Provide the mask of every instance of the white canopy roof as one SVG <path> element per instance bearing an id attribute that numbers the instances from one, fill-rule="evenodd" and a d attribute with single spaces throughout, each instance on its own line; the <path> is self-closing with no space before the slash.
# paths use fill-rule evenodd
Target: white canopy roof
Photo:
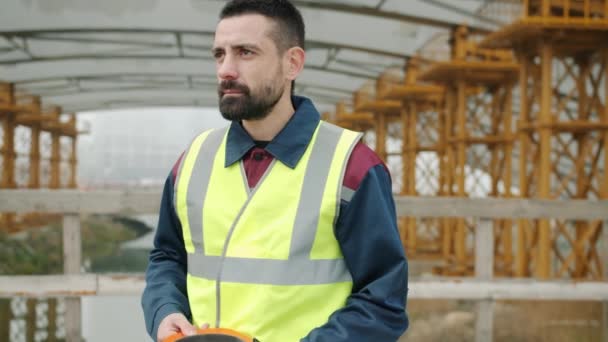
<path id="1" fill-rule="evenodd" d="M 120 107 L 163 106 L 217 106 L 215 67 L 210 51 L 218 15 L 225 1 L 199 0 L 164 1 L 160 0 L 3 0 L 0 12 L 0 81 L 15 82 L 18 91 L 41 96 L 44 105 L 59 105 L 67 112 Z M 304 73 L 297 80 L 296 93 L 311 97 L 322 110 L 331 109 L 336 102 L 351 99 L 354 91 L 389 67 L 401 68 L 406 58 L 414 53 L 433 35 L 465 22 L 475 30 L 482 31 L 497 27 L 495 22 L 474 13 L 483 2 L 476 0 L 460 0 L 457 5 L 448 4 L 448 0 L 376 0 L 307 1 L 292 1 L 302 10 L 307 28 L 307 62 Z"/>

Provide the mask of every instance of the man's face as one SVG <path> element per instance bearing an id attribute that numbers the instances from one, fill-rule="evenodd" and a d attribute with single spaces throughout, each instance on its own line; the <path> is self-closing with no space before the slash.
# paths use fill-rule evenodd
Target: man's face
<path id="1" fill-rule="evenodd" d="M 218 88 L 219 102 L 219 109 L 225 119 L 233 121 L 262 119 L 270 113 L 285 91 L 286 80 L 284 76 L 282 59 L 278 52 L 275 42 L 271 38 L 269 34 L 275 27 L 272 21 L 263 16 L 255 14 L 247 14 L 221 20 L 217 27 L 213 50 L 219 84 Z"/>

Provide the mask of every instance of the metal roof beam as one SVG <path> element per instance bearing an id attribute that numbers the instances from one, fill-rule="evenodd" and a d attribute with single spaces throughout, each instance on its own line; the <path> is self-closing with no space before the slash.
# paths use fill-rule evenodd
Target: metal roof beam
<path id="1" fill-rule="evenodd" d="M 218 102 L 207 102 L 198 100 L 164 101 L 155 102 L 148 99 L 133 99 L 128 101 L 117 100 L 115 101 L 111 100 L 85 103 L 76 103 L 63 106 L 62 108 L 65 113 L 74 113 L 110 109 L 142 108 L 145 107 L 216 107 Z"/>
<path id="2" fill-rule="evenodd" d="M 215 70 L 215 65 L 213 59 L 209 57 L 181 57 L 169 55 L 147 55 L 143 56 L 137 55 L 93 55 L 84 54 L 80 55 L 71 55 L 47 57 L 40 57 L 32 59 L 28 59 L 0 62 L 0 77 L 5 81 L 17 81 L 25 79 L 23 73 L 16 72 L 14 65 L 18 67 L 29 64 L 49 64 L 63 62 L 68 63 L 66 76 L 78 69 L 73 66 L 74 61 L 88 60 L 97 63 L 105 60 L 110 61 L 114 61 L 113 67 L 119 67 L 117 61 L 123 61 L 130 60 L 140 62 L 143 66 L 151 61 L 165 61 L 163 62 L 172 61 L 176 62 L 183 61 L 189 61 L 193 63 L 208 63 L 207 69 L 202 69 L 194 68 L 190 70 Z M 351 77 L 363 79 L 375 79 L 377 75 L 370 73 L 365 73 L 334 68 L 325 68 L 320 66 L 310 65 L 306 65 L 304 68 L 329 73 L 345 75 Z M 41 71 L 50 71 L 55 73 L 56 77 L 61 75 L 61 73 L 57 74 L 57 70 L 50 70 L 46 69 Z M 6 72 L 2 70 L 2 65 L 9 66 L 14 66 L 11 68 L 7 68 Z M 167 66 L 159 66 L 160 71 Z M 91 69 L 80 69 L 89 71 Z"/>
<path id="3" fill-rule="evenodd" d="M 77 78 L 70 82 L 62 85 L 41 87 L 18 87 L 17 89 L 27 93 L 42 96 L 49 96 L 72 95 L 106 91 L 111 90 L 119 91 L 148 90 L 164 90 L 188 89 L 199 90 L 203 92 L 214 92 L 217 88 L 217 81 L 213 80 L 207 81 L 198 81 L 192 82 L 191 88 L 187 79 L 179 80 L 165 81 L 161 80 L 155 81 L 131 81 L 105 80 L 102 78 L 96 79 L 92 78 L 82 79 Z M 352 95 L 353 89 L 348 89 L 319 85 L 297 81 L 296 85 L 299 87 L 305 87 L 320 91 L 327 97 L 327 92 L 339 93 L 344 96 L 348 96 Z M 95 82 L 103 85 L 93 87 L 83 85 L 81 81 Z M 80 87 L 76 87 L 77 82 L 81 83 Z"/>
<path id="4" fill-rule="evenodd" d="M 478 20 L 485 22 L 497 27 L 500 26 L 505 25 L 506 23 L 490 17 L 485 16 L 481 14 L 473 12 L 446 2 L 438 0 L 424 0 L 428 3 L 436 6 L 440 8 L 443 8 L 456 13 Z"/>
<path id="5" fill-rule="evenodd" d="M 217 104 L 217 94 L 214 92 L 206 93 L 196 89 L 139 89 L 141 90 L 121 91 L 116 90 L 82 93 L 78 93 L 54 96 L 45 96 L 41 97 L 42 103 L 63 106 L 84 103 L 88 103 L 112 101 L 128 101 L 136 99 L 141 99 L 151 103 L 171 103 L 177 101 L 193 101 L 198 100 Z"/>
<path id="6" fill-rule="evenodd" d="M 68 104 L 62 107 L 64 113 L 75 113 L 100 110 L 109 109 L 123 109 L 132 108 L 155 107 L 200 107 L 217 108 L 217 101 L 194 100 L 170 101 L 161 101 L 155 102 L 148 99 L 133 99 L 128 101 L 118 100 L 109 100 L 86 103 L 76 103 Z M 317 109 L 321 112 L 325 110 L 331 110 L 335 103 L 334 99 L 313 98 L 314 103 L 315 102 Z"/>
<path id="7" fill-rule="evenodd" d="M 436 27 L 444 29 L 450 29 L 461 24 L 461 23 L 430 18 L 389 11 L 382 10 L 375 7 L 356 5 L 352 5 L 329 1 L 309 1 L 293 0 L 292 2 L 301 8 L 309 8 L 321 10 L 327 10 L 347 13 L 361 15 L 370 16 L 418 24 Z M 490 33 L 492 30 L 485 27 L 472 25 L 468 28 L 473 32 L 484 33 Z"/>
<path id="8" fill-rule="evenodd" d="M 113 39 L 93 37 L 86 37 L 86 35 L 92 35 L 96 33 L 141 33 L 164 34 L 172 34 L 180 37 L 185 34 L 208 36 L 212 36 L 214 32 L 206 31 L 174 31 L 131 29 L 107 29 L 101 30 L 84 28 L 80 30 L 57 30 L 34 32 L 8 33 L 0 34 L 9 41 L 14 37 L 21 37 L 33 40 L 81 43 L 90 44 L 94 43 L 99 44 L 110 44 L 154 48 L 173 48 L 178 47 L 179 42 L 173 43 L 162 43 L 146 41 L 141 41 L 129 39 Z M 305 43 L 307 49 L 332 49 L 330 48 L 344 49 L 376 55 L 401 59 L 406 59 L 412 56 L 410 52 L 399 53 L 388 50 L 373 48 L 361 45 L 346 44 L 340 41 L 307 39 Z M 183 43 L 182 38 L 182 47 L 195 50 L 199 50 L 211 53 L 212 46 L 208 45 L 192 44 Z M 59 34 L 74 33 L 76 32 L 83 35 L 72 37 L 61 36 Z"/>

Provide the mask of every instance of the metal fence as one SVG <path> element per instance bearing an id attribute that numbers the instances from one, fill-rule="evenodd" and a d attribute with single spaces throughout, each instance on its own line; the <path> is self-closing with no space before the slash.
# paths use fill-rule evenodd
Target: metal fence
<path id="1" fill-rule="evenodd" d="M 563 201 L 482 198 L 474 199 L 452 198 L 396 197 L 397 212 L 401 216 L 424 217 L 475 217 L 480 219 L 479 231 L 475 236 L 475 264 L 476 276 L 467 278 L 435 278 L 415 279 L 409 282 L 409 299 L 460 299 L 478 301 L 477 341 L 488 341 L 492 339 L 493 301 L 504 299 L 523 300 L 580 300 L 608 302 L 608 284 L 607 280 L 593 282 L 557 281 L 542 281 L 531 279 L 508 280 L 493 279 L 494 233 L 492 226 L 482 224 L 496 218 L 547 218 L 608 220 L 608 201 L 569 200 Z M 80 297 L 100 295 L 139 295 L 144 287 L 143 275 L 105 275 L 80 273 L 81 257 L 80 214 L 94 213 L 113 214 L 140 214 L 157 212 L 160 191 L 103 191 L 87 192 L 71 190 L 0 190 L 0 212 L 46 212 L 63 214 L 64 275 L 20 276 L 0 276 L 0 298 L 24 297 L 29 298 L 64 298 L 61 306 L 65 324 L 60 333 L 54 332 L 57 338 L 65 337 L 67 341 L 81 341 Z M 15 337 L 15 341 L 22 341 L 22 334 Z M 16 321 L 15 326 L 21 327 L 24 323 Z M 608 320 L 604 316 L 604 326 L 608 326 Z M 44 311 L 43 306 L 36 313 Z"/>

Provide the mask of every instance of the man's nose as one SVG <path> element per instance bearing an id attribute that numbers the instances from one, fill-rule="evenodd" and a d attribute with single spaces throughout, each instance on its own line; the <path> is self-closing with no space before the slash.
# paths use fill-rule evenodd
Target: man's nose
<path id="1" fill-rule="evenodd" d="M 236 64 L 234 60 L 230 55 L 226 55 L 222 61 L 222 62 L 218 63 L 217 72 L 218 76 L 220 80 L 233 80 L 238 78 L 238 73 Z"/>

